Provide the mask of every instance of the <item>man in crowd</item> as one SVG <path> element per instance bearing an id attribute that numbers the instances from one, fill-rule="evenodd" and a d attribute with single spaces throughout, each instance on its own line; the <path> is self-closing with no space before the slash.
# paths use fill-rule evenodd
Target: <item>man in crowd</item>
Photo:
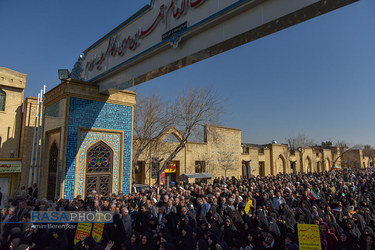
<path id="1" fill-rule="evenodd" d="M 154 187 L 149 190 L 131 194 L 114 194 L 103 198 L 101 194 L 93 193 L 83 200 L 79 197 L 71 201 L 60 199 L 53 203 L 31 197 L 11 201 L 8 209 L 1 211 L 1 226 L 0 249 L 8 249 L 13 244 L 25 244 L 32 249 L 56 249 L 60 247 L 83 249 L 207 249 L 298 249 L 297 223 L 317 224 L 319 228 L 322 250 L 357 249 L 375 249 L 374 237 L 375 221 L 375 176 L 373 168 L 361 170 L 336 171 L 317 173 L 280 174 L 276 176 L 258 177 L 253 176 L 249 179 L 224 178 L 214 179 L 212 184 L 203 183 L 170 188 Z M 40 229 L 30 223 L 29 211 L 42 211 L 62 210 L 81 211 L 113 211 L 116 219 L 113 223 L 105 226 L 102 239 L 97 242 L 90 236 L 74 246 L 75 229 L 58 231 Z M 28 224 L 24 227 L 16 223 L 21 220 Z M 250 206 L 244 209 L 249 201 Z"/>

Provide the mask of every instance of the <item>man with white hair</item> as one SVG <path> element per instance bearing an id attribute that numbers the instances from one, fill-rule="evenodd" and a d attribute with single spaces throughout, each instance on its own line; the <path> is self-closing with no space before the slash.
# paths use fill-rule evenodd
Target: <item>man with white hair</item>
<path id="1" fill-rule="evenodd" d="M 166 194 L 163 196 L 163 200 L 160 200 L 158 204 L 159 207 L 163 206 L 167 209 L 168 208 L 168 204 L 169 198 L 168 194 Z"/>
<path id="2" fill-rule="evenodd" d="M 129 240 L 131 236 L 132 232 L 132 221 L 130 216 L 126 207 L 123 207 L 121 210 L 121 215 L 122 215 L 121 219 L 123 223 L 125 231 L 125 234 L 126 240 Z"/>
<path id="3" fill-rule="evenodd" d="M 171 212 L 176 213 L 177 215 L 177 210 L 175 206 L 174 207 L 173 202 L 170 198 L 170 200 L 168 200 L 168 206 L 166 210 L 166 214 L 170 213 Z"/>
<path id="4" fill-rule="evenodd" d="M 115 215 L 116 213 L 116 204 L 113 204 L 113 202 L 110 206 L 109 211 L 114 213 Z"/>
<path id="5" fill-rule="evenodd" d="M 93 205 L 93 211 L 101 211 L 102 210 L 100 206 L 100 203 L 98 199 L 95 199 Z"/>
<path id="6" fill-rule="evenodd" d="M 4 226 L 2 234 L 3 238 L 7 239 L 10 234 L 12 228 L 19 227 L 18 223 L 18 219 L 15 213 L 16 213 L 16 207 L 12 206 L 8 208 L 8 215 L 6 215 L 6 216 L 3 222 L 4 222 Z"/>
<path id="7" fill-rule="evenodd" d="M 95 197 L 97 194 L 96 190 L 92 190 L 90 194 L 87 196 L 88 198 L 91 197 L 95 198 Z"/>

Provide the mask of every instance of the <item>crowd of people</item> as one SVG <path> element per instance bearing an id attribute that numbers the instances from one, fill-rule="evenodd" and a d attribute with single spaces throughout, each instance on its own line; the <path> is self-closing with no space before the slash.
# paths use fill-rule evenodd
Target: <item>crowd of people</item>
<path id="1" fill-rule="evenodd" d="M 154 187 L 129 194 L 115 194 L 105 197 L 93 191 L 82 200 L 79 196 L 72 201 L 61 199 L 52 202 L 45 199 L 37 199 L 32 195 L 19 197 L 10 202 L 7 207 L 1 210 L 1 228 L 0 249 L 120 249 L 133 250 L 173 249 L 188 250 L 197 249 L 202 250 L 209 249 L 221 250 L 284 249 L 293 250 L 298 248 L 297 224 L 318 224 L 322 250 L 338 250 L 375 249 L 374 237 L 375 221 L 375 173 L 372 168 L 361 170 L 344 170 L 316 173 L 280 174 L 276 176 L 259 177 L 255 176 L 249 179 L 218 178 L 209 183 L 181 184 L 170 188 Z M 90 235 L 74 245 L 75 227 L 62 229 L 50 228 L 43 228 L 30 222 L 30 211 L 110 211 L 114 212 L 113 223 L 106 223 L 101 240 L 97 242 Z"/>

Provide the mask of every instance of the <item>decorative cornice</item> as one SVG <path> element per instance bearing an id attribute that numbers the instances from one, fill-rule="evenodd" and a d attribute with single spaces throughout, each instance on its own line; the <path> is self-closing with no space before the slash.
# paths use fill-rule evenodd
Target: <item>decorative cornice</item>
<path id="1" fill-rule="evenodd" d="M 86 82 L 73 79 L 69 78 L 45 94 L 45 105 L 47 106 L 65 97 L 71 96 L 74 97 L 86 99 L 99 101 L 109 103 L 128 106 L 134 106 L 136 102 L 134 97 L 136 96 L 135 92 L 124 90 L 121 91 L 117 90 L 109 90 L 107 94 L 99 93 L 99 86 L 91 84 Z"/>
<path id="2" fill-rule="evenodd" d="M 26 84 L 26 79 L 27 75 L 4 67 L 0 67 L 0 86 L 2 85 L 4 86 L 21 89 L 24 89 Z"/>
<path id="3" fill-rule="evenodd" d="M 4 67 L 0 67 L 0 73 L 2 73 L 10 75 L 15 77 L 20 78 L 26 79 L 27 75 L 27 74 L 22 73 L 9 69 Z"/>

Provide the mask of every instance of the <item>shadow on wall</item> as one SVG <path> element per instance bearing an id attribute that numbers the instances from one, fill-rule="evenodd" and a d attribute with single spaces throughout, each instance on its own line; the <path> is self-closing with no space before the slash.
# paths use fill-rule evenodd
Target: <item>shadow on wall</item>
<path id="1" fill-rule="evenodd" d="M 2 138 L 2 146 L 0 150 L 0 154 L 1 156 L 0 158 L 19 158 L 18 145 L 19 142 L 14 138 L 13 137 L 8 139 Z"/>
<path id="2" fill-rule="evenodd" d="M 2 143 L 0 150 L 0 158 L 20 158 L 19 152 L 21 129 L 21 123 L 22 107 L 20 106 L 14 111 L 15 110 L 10 110 L 10 112 L 16 114 L 14 115 L 14 119 L 11 123 L 7 119 L 4 125 L 9 127 L 7 132 L 8 133 L 3 135 L 1 139 Z M 12 137 L 15 135 L 19 135 L 19 137 L 18 138 Z"/>
<path id="3" fill-rule="evenodd" d="M 67 137 L 65 165 L 65 175 L 57 178 L 62 178 L 62 181 L 65 181 L 64 187 L 64 198 L 74 199 L 75 177 L 77 157 L 79 157 L 78 152 L 86 138 L 87 134 L 81 134 L 81 138 L 78 138 L 78 132 L 80 127 L 89 128 L 105 128 L 105 126 L 108 122 L 109 118 L 105 108 L 105 102 L 101 102 L 78 98 L 71 97 L 69 105 L 68 127 L 66 133 Z"/>

